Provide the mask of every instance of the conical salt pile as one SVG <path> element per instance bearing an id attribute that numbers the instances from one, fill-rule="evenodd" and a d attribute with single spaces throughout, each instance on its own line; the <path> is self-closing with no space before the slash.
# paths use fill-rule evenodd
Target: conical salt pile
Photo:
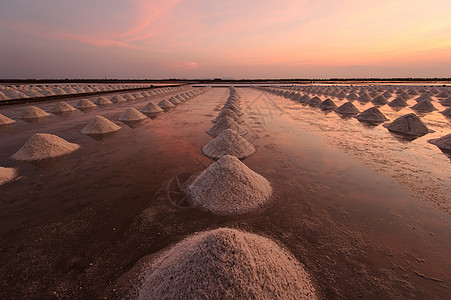
<path id="1" fill-rule="evenodd" d="M 108 99 L 102 96 L 98 98 L 95 102 L 96 105 L 103 106 L 113 104 L 113 102 L 112 102 Z"/>
<path id="2" fill-rule="evenodd" d="M 197 233 L 184 239 L 170 248 L 154 256 L 144 268 L 144 272 L 137 275 L 139 288 L 131 292 L 130 298 L 142 299 L 301 299 L 318 299 L 316 292 L 309 275 L 299 261 L 288 251 L 272 240 L 258 235 L 234 229 L 220 228 L 213 230 Z"/>
<path id="3" fill-rule="evenodd" d="M 238 124 L 240 124 L 244 122 L 244 120 L 236 114 L 233 110 L 229 109 L 226 109 L 222 111 L 221 112 L 212 122 L 215 123 L 222 118 L 226 116 L 230 117 L 231 118 Z"/>
<path id="4" fill-rule="evenodd" d="M 32 161 L 39 160 L 57 157 L 74 152 L 81 147 L 77 144 L 71 143 L 57 136 L 52 134 L 36 133 L 14 154 L 10 157 L 15 160 Z"/>
<path id="5" fill-rule="evenodd" d="M 164 112 L 164 110 L 160 107 L 154 103 L 153 102 L 149 102 L 141 111 L 143 113 L 153 114 L 160 113 Z"/>
<path id="6" fill-rule="evenodd" d="M 139 121 L 143 120 L 147 118 L 148 117 L 136 109 L 132 107 L 130 107 L 120 116 L 118 120 L 123 121 L 129 122 L 134 121 Z"/>
<path id="7" fill-rule="evenodd" d="M 379 109 L 375 107 L 371 107 L 358 115 L 356 117 L 359 121 L 364 122 L 378 124 L 384 122 L 388 120 L 379 110 Z"/>
<path id="8" fill-rule="evenodd" d="M 53 113 L 58 114 L 72 112 L 76 110 L 73 106 L 70 105 L 65 102 L 62 101 L 57 104 L 56 104 L 52 110 Z"/>
<path id="9" fill-rule="evenodd" d="M 451 107 L 448 108 L 443 111 L 441 111 L 441 115 L 442 114 L 447 117 L 451 117 Z"/>
<path id="10" fill-rule="evenodd" d="M 40 118 L 49 116 L 50 114 L 35 106 L 28 106 L 25 110 L 22 115 L 22 119 L 38 119 Z"/>
<path id="11" fill-rule="evenodd" d="M 381 106 L 387 103 L 388 103 L 388 102 L 384 95 L 379 95 L 377 96 L 371 101 L 373 104 Z"/>
<path id="12" fill-rule="evenodd" d="M 229 109 L 234 111 L 238 116 L 242 116 L 243 114 L 239 106 L 240 105 L 237 105 L 233 103 L 228 103 L 230 104 L 226 104 L 223 108 L 223 110 Z"/>
<path id="13" fill-rule="evenodd" d="M 425 124 L 421 120 L 418 116 L 413 113 L 408 114 L 398 118 L 389 124 L 383 125 L 385 127 L 390 131 L 401 134 L 409 135 L 414 136 L 421 136 L 433 131 L 429 130 Z"/>
<path id="14" fill-rule="evenodd" d="M 82 110 L 92 108 L 98 106 L 89 100 L 87 99 L 82 99 L 77 103 L 76 107 Z"/>
<path id="15" fill-rule="evenodd" d="M 123 96 L 127 101 L 136 100 L 136 98 L 130 94 L 126 94 Z"/>
<path id="16" fill-rule="evenodd" d="M 336 109 L 335 108 L 335 112 L 340 114 L 347 115 L 351 115 L 358 114 L 359 112 L 359 111 L 351 102 L 347 102 L 345 103 Z"/>
<path id="17" fill-rule="evenodd" d="M 447 98 L 440 101 L 440 104 L 443 106 L 451 107 L 451 96 Z"/>
<path id="18" fill-rule="evenodd" d="M 427 100 L 431 101 L 433 100 L 428 93 L 424 93 L 422 94 L 414 100 L 418 101 L 416 102 L 422 102 L 420 101 Z"/>
<path id="19" fill-rule="evenodd" d="M 15 123 L 16 121 L 9 118 L 1 114 L 0 115 L 0 125 L 7 125 Z"/>
<path id="20" fill-rule="evenodd" d="M 432 139 L 428 141 L 430 143 L 435 145 L 439 148 L 443 150 L 451 151 L 451 134 L 449 134 L 437 139 Z"/>
<path id="21" fill-rule="evenodd" d="M 112 104 L 113 103 L 115 103 L 126 102 L 127 100 L 123 97 L 119 95 L 117 95 L 115 96 L 111 99 Z"/>
<path id="22" fill-rule="evenodd" d="M 415 105 L 411 107 L 411 109 L 422 112 L 431 112 L 435 110 L 437 110 L 429 100 L 422 100 Z"/>
<path id="23" fill-rule="evenodd" d="M 307 106 L 308 105 L 312 107 L 318 107 L 320 106 L 322 102 L 320 98 L 316 96 L 312 98 L 307 102 Z"/>
<path id="24" fill-rule="evenodd" d="M 215 137 L 222 133 L 224 130 L 228 129 L 232 129 L 237 132 L 243 135 L 247 133 L 247 131 L 243 129 L 231 118 L 227 116 L 225 116 L 216 122 L 207 132 L 211 136 Z"/>
<path id="25" fill-rule="evenodd" d="M 2 185 L 6 183 L 11 181 L 18 176 L 17 170 L 14 168 L 10 168 L 0 167 L 0 185 Z"/>
<path id="26" fill-rule="evenodd" d="M 175 97 L 171 97 L 168 101 L 175 105 L 181 104 L 182 102 L 176 98 Z"/>
<path id="27" fill-rule="evenodd" d="M 370 102 L 372 99 L 368 94 L 367 92 L 363 92 L 362 94 L 361 92 L 357 100 L 361 102 Z"/>
<path id="28" fill-rule="evenodd" d="M 235 156 L 225 155 L 202 172 L 189 187 L 188 191 L 191 200 L 194 206 L 199 207 L 218 215 L 234 215 L 247 213 L 261 206 L 267 202 L 272 193 L 272 189 L 269 183 L 265 178 L 251 170 Z"/>
<path id="29" fill-rule="evenodd" d="M 167 100 L 165 99 L 161 101 L 158 104 L 158 106 L 165 110 L 167 110 L 175 107 L 176 106 Z"/>
<path id="30" fill-rule="evenodd" d="M 337 108 L 337 105 L 329 98 L 328 98 L 322 102 L 319 106 L 320 109 L 323 110 L 333 110 Z"/>
<path id="31" fill-rule="evenodd" d="M 81 131 L 81 133 L 86 134 L 96 135 L 110 133 L 115 132 L 121 129 L 121 127 L 101 116 L 96 116 L 96 118 L 90 121 Z"/>
<path id="32" fill-rule="evenodd" d="M 245 139 L 237 132 L 231 129 L 228 129 L 224 131 L 217 137 L 205 146 L 202 149 L 202 153 L 206 156 L 212 159 L 219 159 L 225 155 L 231 155 L 236 157 L 240 159 L 243 159 L 248 157 L 255 153 L 255 149 L 253 145 Z"/>
<path id="33" fill-rule="evenodd" d="M 302 103 L 307 103 L 310 99 L 310 97 L 306 94 L 304 94 L 298 101 Z"/>
<path id="34" fill-rule="evenodd" d="M 404 107 L 408 106 L 408 105 L 404 99 L 401 97 L 399 96 L 395 98 L 395 99 L 388 103 L 389 106 L 394 107 Z"/>

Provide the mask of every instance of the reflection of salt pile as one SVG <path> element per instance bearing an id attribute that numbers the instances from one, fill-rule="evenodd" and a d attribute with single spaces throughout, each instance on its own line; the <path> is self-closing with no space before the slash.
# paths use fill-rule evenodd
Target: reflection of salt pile
<path id="1" fill-rule="evenodd" d="M 158 106 L 165 110 L 167 110 L 175 107 L 176 106 L 167 100 L 165 99 L 161 101 L 158 104 Z"/>
<path id="2" fill-rule="evenodd" d="M 247 213 L 261 206 L 267 202 L 272 193 L 272 189 L 269 183 L 265 178 L 251 170 L 237 158 L 229 155 L 225 155 L 202 172 L 189 187 L 188 191 L 191 200 L 194 206 L 202 208 L 215 214 L 224 215 L 233 215 Z"/>
<path id="3" fill-rule="evenodd" d="M 308 274 L 293 255 L 268 238 L 234 229 L 220 228 L 214 230 L 198 233 L 183 240 L 154 258 L 145 269 L 144 274 L 140 274 L 142 286 L 133 298 L 142 299 L 317 299 L 316 292 Z"/>
<path id="4" fill-rule="evenodd" d="M 28 106 L 25 110 L 22 115 L 22 119 L 37 119 L 49 116 L 50 114 L 35 106 Z"/>
<path id="5" fill-rule="evenodd" d="M 428 141 L 430 143 L 435 145 L 439 148 L 443 150 L 451 151 L 451 134 L 449 134 L 437 139 L 432 139 Z"/>
<path id="6" fill-rule="evenodd" d="M 98 98 L 95 102 L 96 105 L 103 106 L 113 104 L 113 102 L 112 102 L 108 99 L 102 96 Z"/>
<path id="7" fill-rule="evenodd" d="M 246 130 L 242 129 L 240 125 L 239 125 L 231 118 L 227 116 L 225 116 L 216 122 L 207 132 L 211 136 L 215 137 L 222 133 L 224 130 L 228 129 L 232 129 L 242 135 L 246 134 L 247 132 Z"/>
<path id="8" fill-rule="evenodd" d="M 335 112 L 340 114 L 347 115 L 351 115 L 358 114 L 359 112 L 359 111 L 351 102 L 347 102 L 345 103 L 336 109 L 335 108 Z"/>
<path id="9" fill-rule="evenodd" d="M 215 123 L 222 118 L 226 116 L 230 117 L 231 118 L 238 124 L 240 124 L 244 122 L 244 120 L 236 114 L 233 110 L 229 109 L 225 109 L 221 111 L 221 113 L 211 122 Z"/>
<path id="10" fill-rule="evenodd" d="M 437 110 L 429 100 L 423 100 L 419 102 L 418 103 L 411 107 L 411 109 L 422 112 L 431 112 L 435 110 Z"/>
<path id="11" fill-rule="evenodd" d="M 326 98 L 319 106 L 319 108 L 323 110 L 333 110 L 337 108 L 337 106 L 330 98 Z"/>
<path id="12" fill-rule="evenodd" d="M 115 132 L 121 129 L 121 127 L 101 116 L 97 116 L 97 117 L 89 122 L 81 131 L 81 133 L 86 134 L 90 134 L 94 135 L 110 133 Z"/>
<path id="13" fill-rule="evenodd" d="M 92 108 L 98 106 L 89 100 L 87 99 L 81 99 L 76 106 L 77 108 L 82 109 L 80 110 Z"/>
<path id="14" fill-rule="evenodd" d="M 379 110 L 379 109 L 375 107 L 372 107 L 362 112 L 355 118 L 362 122 L 375 123 L 375 124 L 384 122 L 388 120 Z"/>
<path id="15" fill-rule="evenodd" d="M 17 171 L 16 169 L 12 168 L 10 168 L 0 167 L 0 185 L 2 185 L 6 183 L 11 181 L 18 176 Z"/>
<path id="16" fill-rule="evenodd" d="M 62 101 L 57 104 L 56 104 L 52 110 L 53 113 L 58 114 L 71 112 L 76 110 L 74 107 L 65 102 Z"/>
<path id="17" fill-rule="evenodd" d="M 147 118 L 147 116 L 140 112 L 136 109 L 132 107 L 128 108 L 119 118 L 120 121 L 130 121 L 128 122 L 135 121 L 139 121 L 143 120 Z"/>
<path id="18" fill-rule="evenodd" d="M 0 115 L 0 125 L 6 125 L 11 124 L 16 122 L 16 121 L 9 118 L 1 114 Z"/>
<path id="19" fill-rule="evenodd" d="M 248 157 L 255 153 L 255 149 L 253 145 L 245 139 L 237 132 L 231 129 L 228 129 L 224 131 L 217 137 L 205 146 L 202 149 L 203 154 L 210 158 L 215 159 L 219 159 L 225 155 L 231 155 L 241 159 Z"/>
<path id="20" fill-rule="evenodd" d="M 57 157 L 74 152 L 81 147 L 76 144 L 68 142 L 65 140 L 55 135 L 49 134 L 40 133 L 36 133 L 14 154 L 10 158 L 17 160 L 30 161 L 39 160 Z"/>
<path id="21" fill-rule="evenodd" d="M 164 110 L 160 107 L 152 102 L 149 102 L 141 111 L 142 113 L 155 114 L 164 112 Z"/>
<path id="22" fill-rule="evenodd" d="M 411 113 L 400 117 L 394 120 L 392 123 L 384 125 L 388 130 L 397 133 L 414 136 L 421 136 L 431 132 L 418 116 L 413 113 Z"/>

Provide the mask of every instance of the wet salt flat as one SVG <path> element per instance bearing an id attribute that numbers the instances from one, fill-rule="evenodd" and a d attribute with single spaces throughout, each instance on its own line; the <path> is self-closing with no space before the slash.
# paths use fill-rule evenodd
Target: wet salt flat
<path id="1" fill-rule="evenodd" d="M 450 196 L 449 157 L 426 140 L 450 134 L 449 120 L 436 111 L 420 117 L 434 132 L 409 142 L 389 132 L 383 126 L 369 127 L 352 118 L 343 118 L 333 112 L 328 113 L 270 93 L 250 88 L 236 88 L 241 101 L 244 136 L 258 151 L 243 161 L 245 165 L 268 180 L 274 189 L 269 204 L 248 214 L 229 217 L 218 216 L 199 209 L 174 206 L 168 199 L 167 185 L 176 174 L 198 175 L 214 162 L 200 152 L 213 138 L 207 134 L 229 95 L 229 88 L 214 88 L 152 119 L 147 119 L 133 128 L 117 120 L 128 107 L 142 108 L 150 101 L 157 103 L 179 93 L 175 92 L 96 108 L 86 112 L 76 111 L 68 115 L 51 115 L 43 121 L 29 123 L 19 119 L 25 105 L 0 108 L 0 113 L 16 120 L 15 124 L 0 128 L 0 166 L 18 168 L 21 178 L 1 186 L 1 203 L 2 269 L 2 298 L 91 297 L 111 297 L 126 292 L 128 287 L 123 276 L 142 258 L 162 250 L 196 232 L 223 227 L 236 228 L 276 240 L 287 248 L 310 275 L 321 298 L 445 298 L 449 295 L 451 275 L 448 253 L 451 245 L 449 208 Z M 33 134 L 38 132 L 55 134 L 68 141 L 81 145 L 81 149 L 64 157 L 37 163 L 16 162 L 9 159 Z M 98 114 L 123 127 L 112 135 L 95 140 L 79 131 Z M 390 121 L 411 111 L 409 107 L 395 112 L 386 105 L 379 109 Z M 49 112 L 56 103 L 39 103 L 39 107 Z M 354 103 L 361 112 L 373 105 Z M 64 100 L 74 107 L 79 99 Z M 441 112 L 443 108 L 435 100 L 434 104 Z M 92 103 L 99 97 L 90 97 Z M 338 105 L 346 102 L 334 100 Z"/>

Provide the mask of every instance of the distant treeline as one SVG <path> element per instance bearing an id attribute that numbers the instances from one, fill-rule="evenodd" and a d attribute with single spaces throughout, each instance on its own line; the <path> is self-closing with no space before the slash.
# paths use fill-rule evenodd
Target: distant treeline
<path id="1" fill-rule="evenodd" d="M 281 83 L 302 83 L 325 82 L 333 83 L 337 82 L 450 82 L 451 78 L 340 78 L 318 79 L 298 79 L 294 78 L 290 79 L 223 79 L 219 78 L 211 79 L 183 79 L 172 78 L 168 79 L 0 79 L 0 83 L 13 84 L 44 84 L 65 83 L 70 84 L 74 83 L 95 84 L 126 84 L 137 83 L 141 84 L 164 83 L 181 83 L 189 84 L 200 83 L 204 84 L 217 83 L 268 83 L 272 82 Z"/>

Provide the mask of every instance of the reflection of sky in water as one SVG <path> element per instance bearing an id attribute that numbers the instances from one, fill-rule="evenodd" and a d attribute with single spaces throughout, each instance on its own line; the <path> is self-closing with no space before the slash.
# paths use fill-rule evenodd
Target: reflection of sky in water
<path id="1" fill-rule="evenodd" d="M 398 181 L 415 196 L 439 205 L 442 209 L 447 210 L 451 199 L 449 167 L 449 158 L 435 146 L 427 142 L 429 139 L 441 137 L 451 132 L 450 121 L 438 112 L 446 109 L 434 99 L 433 104 L 439 110 L 424 115 L 420 115 L 424 123 L 435 132 L 411 141 L 390 132 L 381 126 L 369 126 L 358 121 L 354 118 L 344 118 L 333 112 L 326 113 L 318 109 L 312 108 L 281 97 L 255 90 L 251 97 L 251 110 L 255 115 L 255 119 L 261 122 L 260 126 L 262 130 L 283 124 L 290 127 L 294 132 L 297 128 L 317 135 L 308 139 L 303 135 L 299 151 L 316 142 L 318 134 L 329 143 L 357 157 L 362 161 L 377 171 L 382 171 Z M 378 109 L 391 121 L 413 111 L 407 107 L 397 111 L 385 104 Z M 361 112 L 373 106 L 372 103 L 361 104 L 355 100 L 354 104 Z M 333 98 L 334 102 L 339 106 L 347 101 Z M 416 104 L 416 100 L 407 100 L 408 105 Z M 289 143 L 289 140 L 280 140 L 280 144 Z M 319 96 L 323 100 L 328 97 Z M 335 164 L 340 163 L 335 160 Z"/>

